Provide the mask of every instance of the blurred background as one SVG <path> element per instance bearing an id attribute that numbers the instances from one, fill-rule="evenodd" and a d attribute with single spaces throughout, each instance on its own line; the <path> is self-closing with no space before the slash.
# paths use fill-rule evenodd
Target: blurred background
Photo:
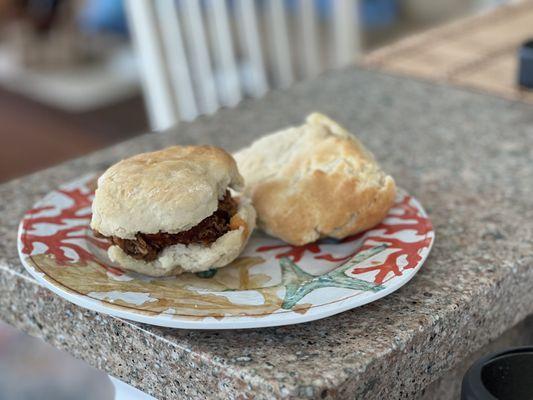
<path id="1" fill-rule="evenodd" d="M 164 11 L 170 2 L 163 0 L 132 2 L 137 10 L 130 10 L 122 0 L 0 0 L 0 134 L 3 144 L 0 149 L 0 181 L 5 181 L 134 136 L 153 128 L 164 128 L 173 124 L 175 119 L 153 116 L 145 108 L 141 87 L 151 85 L 142 79 L 147 61 L 140 60 L 141 68 L 137 65 L 135 53 L 146 41 L 142 31 L 146 25 L 167 26 L 159 17 L 170 18 Z M 220 36 L 220 1 L 178 0 L 175 19 L 169 28 L 179 29 L 180 50 L 187 65 L 176 63 L 182 70 L 178 76 L 187 84 L 177 83 L 183 92 L 179 115 L 181 120 L 192 120 L 201 114 L 215 111 L 219 106 L 232 106 L 245 96 L 259 96 L 269 89 L 292 84 L 295 80 L 308 79 L 326 70 L 351 64 L 368 52 L 406 36 L 453 19 L 470 15 L 502 3 L 498 0 L 368 0 L 353 1 L 337 0 L 232 0 L 223 2 L 231 37 Z M 237 96 L 228 87 L 237 79 L 239 87 Z M 236 55 L 230 59 L 219 53 L 228 48 Z M 219 100 L 215 105 L 208 97 L 214 89 Z M 132 30 L 128 28 L 128 20 L 142 26 Z M 264 64 L 258 73 L 257 62 Z M 207 52 L 200 42 L 205 41 Z M 175 59 L 181 54 L 170 54 Z M 204 71 L 208 62 L 209 71 Z"/>
<path id="2" fill-rule="evenodd" d="M 502 0 L 127 0 L 0 0 L 0 183 L 149 131 L 162 130 L 236 104 L 246 97 L 261 97 L 269 90 L 288 87 L 298 81 L 312 79 L 326 71 L 361 62 L 368 67 L 408 74 L 424 79 L 447 80 L 506 96 L 532 96 L 517 89 L 514 81 L 516 48 L 533 25 L 533 2 L 512 9 Z M 142 398 L 140 393 L 62 353 L 0 323 L 0 399 L 75 399 Z"/>
<path id="3" fill-rule="evenodd" d="M 0 400 L 149 400 L 153 398 L 116 379 L 109 376 L 68 355 L 53 348 L 39 339 L 33 338 L 16 330 L 8 325 L 0 322 Z"/>

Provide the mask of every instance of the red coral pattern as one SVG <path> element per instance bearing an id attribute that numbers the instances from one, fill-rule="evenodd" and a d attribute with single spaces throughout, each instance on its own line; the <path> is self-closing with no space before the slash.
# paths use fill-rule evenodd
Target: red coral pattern
<path id="1" fill-rule="evenodd" d="M 414 203 L 412 197 L 408 195 L 401 195 L 383 222 L 368 231 L 351 236 L 337 242 L 339 244 L 345 244 L 362 240 L 362 244 L 349 254 L 339 256 L 322 250 L 324 246 L 321 242 L 309 244 L 304 246 L 294 246 L 286 244 L 281 245 L 263 246 L 257 248 L 257 252 L 284 250 L 275 254 L 276 259 L 287 257 L 297 263 L 307 254 L 312 253 L 314 259 L 338 263 L 346 262 L 358 253 L 381 244 L 386 244 L 390 250 L 384 261 L 372 261 L 370 266 L 356 267 L 350 271 L 353 276 L 371 272 L 375 272 L 373 280 L 375 284 L 382 284 L 396 276 L 401 276 L 403 270 L 411 269 L 417 267 L 422 260 L 423 251 L 428 250 L 433 239 L 433 230 L 431 222 Z M 412 232 L 408 237 L 415 240 L 407 240 L 405 236 L 406 231 Z M 404 260 L 405 265 L 401 266 L 400 259 Z"/>
<path id="2" fill-rule="evenodd" d="M 379 243 L 383 243 L 387 244 L 392 248 L 398 250 L 388 256 L 384 262 L 373 266 L 362 268 L 354 268 L 351 273 L 358 274 L 373 271 L 377 271 L 374 282 L 381 285 L 389 275 L 402 276 L 402 270 L 415 268 L 422 259 L 422 251 L 430 247 L 433 237 L 432 233 L 433 229 L 431 224 L 427 217 L 420 215 L 420 211 L 411 204 L 411 198 L 406 196 L 394 206 L 396 210 L 401 210 L 401 214 L 395 216 L 397 219 L 410 222 L 389 224 L 385 221 L 373 229 L 370 234 L 366 236 L 364 244 L 358 251 L 365 250 L 374 246 Z M 398 237 L 393 236 L 405 230 L 413 231 L 422 238 L 416 241 L 410 242 Z M 401 270 L 398 262 L 400 257 L 405 257 L 407 263 Z"/>
<path id="3" fill-rule="evenodd" d="M 118 275 L 123 274 L 120 270 L 101 262 L 98 257 L 85 245 L 89 243 L 105 251 L 109 246 L 107 241 L 97 239 L 92 234 L 89 227 L 91 216 L 90 209 L 94 193 L 86 185 L 68 189 L 60 189 L 53 192 L 54 198 L 49 205 L 37 206 L 26 213 L 22 221 L 22 253 L 27 255 L 38 254 L 52 255 L 59 266 L 67 266 L 72 262 L 83 264 L 92 261 L 97 263 L 111 272 Z M 61 196 L 63 201 L 58 201 Z"/>
<path id="4" fill-rule="evenodd" d="M 282 252 L 275 255 L 277 259 L 285 258 L 290 258 L 294 262 L 299 262 L 306 253 L 306 252 L 315 253 L 320 253 L 321 251 L 319 244 L 315 243 L 305 245 L 301 246 L 295 246 L 287 244 L 276 245 L 266 246 L 261 246 L 256 249 L 257 252 L 266 252 L 274 250 L 287 249 L 287 251 Z"/>

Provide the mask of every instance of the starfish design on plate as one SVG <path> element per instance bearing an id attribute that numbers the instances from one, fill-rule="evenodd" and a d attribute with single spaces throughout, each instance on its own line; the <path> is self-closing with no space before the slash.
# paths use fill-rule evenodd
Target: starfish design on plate
<path id="1" fill-rule="evenodd" d="M 363 261 L 385 250 L 388 246 L 383 244 L 361 252 L 357 254 L 341 266 L 325 274 L 318 276 L 312 275 L 304 271 L 294 262 L 288 258 L 281 258 L 280 263 L 282 271 L 282 282 L 280 286 L 286 289 L 285 295 L 282 303 L 281 308 L 286 309 L 291 309 L 306 295 L 317 289 L 325 287 L 334 287 L 376 292 L 384 289 L 384 286 L 376 284 L 348 276 L 344 273 L 349 269 L 352 268 Z"/>

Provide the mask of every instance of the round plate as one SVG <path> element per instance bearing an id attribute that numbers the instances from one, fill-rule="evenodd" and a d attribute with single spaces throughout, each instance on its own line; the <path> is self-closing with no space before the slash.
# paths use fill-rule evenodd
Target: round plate
<path id="1" fill-rule="evenodd" d="M 252 328 L 293 324 L 324 318 L 374 301 L 396 290 L 409 281 L 421 267 L 434 242 L 434 232 L 431 223 L 421 205 L 405 192 L 399 191 L 394 205 L 383 222 L 371 230 L 342 240 L 325 240 L 303 246 L 293 246 L 255 231 L 242 255 L 227 267 L 198 274 L 183 274 L 177 277 L 153 278 L 119 270 L 107 257 L 107 243 L 93 235 L 89 225 L 96 177 L 92 174 L 65 185 L 47 195 L 25 214 L 19 228 L 18 247 L 21 260 L 28 271 L 42 284 L 60 296 L 82 307 L 134 321 L 175 328 L 212 329 Z"/>

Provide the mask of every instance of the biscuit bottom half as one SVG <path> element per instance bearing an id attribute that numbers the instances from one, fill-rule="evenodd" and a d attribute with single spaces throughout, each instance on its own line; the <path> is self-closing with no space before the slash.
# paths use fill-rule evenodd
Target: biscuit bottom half
<path id="1" fill-rule="evenodd" d="M 220 268 L 230 263 L 241 253 L 255 225 L 255 211 L 249 203 L 243 202 L 237 204 L 227 191 L 225 197 L 220 200 L 218 209 L 211 215 L 189 230 L 177 233 L 169 233 L 161 232 L 153 234 L 138 233 L 134 239 L 124 239 L 116 237 L 106 237 L 112 244 L 108 250 L 108 257 L 122 269 L 130 270 L 152 276 L 162 276 L 177 275 L 184 272 L 199 272 L 214 268 Z"/>

